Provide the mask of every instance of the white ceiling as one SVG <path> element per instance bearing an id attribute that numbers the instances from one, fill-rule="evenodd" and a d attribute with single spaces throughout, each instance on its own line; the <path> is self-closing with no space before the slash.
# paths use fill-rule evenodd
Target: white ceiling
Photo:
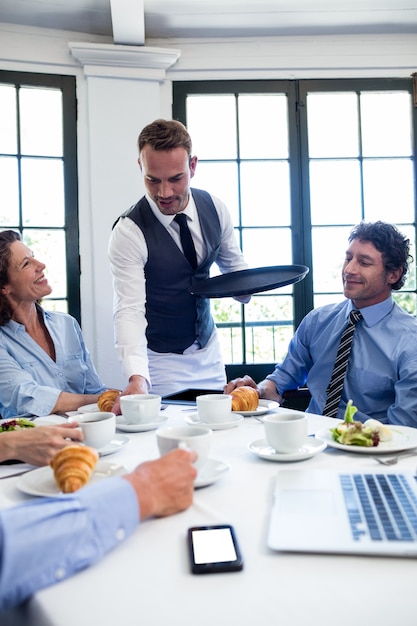
<path id="1" fill-rule="evenodd" d="M 167 0 L 95 0 L 0 0 L 0 22 L 72 31 L 113 37 L 112 12 L 127 23 L 131 22 L 131 15 L 139 12 L 144 22 L 146 39 L 162 38 L 260 36 L 332 34 L 417 33 L 417 0 Z"/>

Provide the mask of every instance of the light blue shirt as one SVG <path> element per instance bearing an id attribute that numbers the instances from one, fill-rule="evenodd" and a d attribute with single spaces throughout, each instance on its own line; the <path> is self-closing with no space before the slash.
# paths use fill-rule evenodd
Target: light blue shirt
<path id="1" fill-rule="evenodd" d="M 371 417 L 385 423 L 417 427 L 417 320 L 396 304 L 391 297 L 381 303 L 360 309 L 364 319 L 357 323 L 340 405 L 337 417 L 343 419 L 347 401 L 351 398 L 358 411 L 354 418 L 362 422 Z M 290 343 L 287 356 L 267 378 L 274 382 L 279 393 L 307 384 L 312 397 L 307 412 L 321 414 L 326 400 L 326 390 L 330 381 L 340 339 L 353 306 L 349 299 L 341 303 L 324 306 L 312 311 L 304 318 Z"/>
<path id="2" fill-rule="evenodd" d="M 139 524 L 139 508 L 133 487 L 121 477 L 113 477 L 84 488 L 76 493 L 49 499 L 37 499 L 23 505 L 0 511 L 0 612 L 18 605 L 38 590 L 63 580 L 94 563 L 132 533 Z"/>
<path id="3" fill-rule="evenodd" d="M 12 320 L 0 328 L 0 413 L 3 418 L 24 414 L 43 415 L 50 414 L 61 391 L 79 394 L 99 394 L 106 389 L 96 371 L 82 335 L 78 322 L 66 313 L 44 311 L 45 324 L 52 338 L 55 347 L 56 361 L 52 360 L 49 356 L 30 336 L 23 325 Z"/>

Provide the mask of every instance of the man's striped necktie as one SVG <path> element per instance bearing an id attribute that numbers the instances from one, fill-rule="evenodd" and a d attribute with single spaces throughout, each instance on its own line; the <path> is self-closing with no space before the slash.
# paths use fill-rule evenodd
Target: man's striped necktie
<path id="1" fill-rule="evenodd" d="M 325 406 L 322 414 L 331 417 L 336 417 L 340 402 L 351 349 L 354 334 L 357 322 L 363 318 L 359 310 L 351 310 L 348 324 L 343 333 L 340 342 L 334 366 L 329 385 L 327 389 L 327 398 Z"/>

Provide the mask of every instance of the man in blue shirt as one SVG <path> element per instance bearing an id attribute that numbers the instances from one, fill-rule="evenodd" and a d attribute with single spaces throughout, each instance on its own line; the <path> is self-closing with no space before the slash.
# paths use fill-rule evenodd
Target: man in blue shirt
<path id="1" fill-rule="evenodd" d="M 193 463 L 197 458 L 196 452 L 178 449 L 154 461 L 142 463 L 133 472 L 122 477 L 108 478 L 84 488 L 72 494 L 62 495 L 58 498 L 39 499 L 0 512 L 0 613 L 18 605 L 38 590 L 56 583 L 89 566 L 101 558 L 114 547 L 133 533 L 140 521 L 150 517 L 162 517 L 184 510 L 192 503 L 194 483 L 197 472 Z"/>
<path id="2" fill-rule="evenodd" d="M 361 223 L 351 231 L 342 271 L 343 288 L 346 299 L 341 303 L 320 307 L 307 314 L 294 335 L 285 358 L 266 379 L 257 386 L 249 376 L 233 380 L 226 385 L 225 390 L 229 394 L 235 387 L 247 384 L 257 388 L 261 398 L 282 401 L 282 394 L 287 390 L 307 385 L 312 397 L 307 412 L 322 414 L 326 401 L 328 388 L 341 336 L 347 324 L 352 309 L 359 309 L 363 318 L 356 325 L 342 396 L 336 417 L 343 419 L 347 402 L 350 398 L 358 409 L 354 418 L 362 422 L 371 417 L 386 423 L 417 427 L 417 320 L 396 304 L 392 297 L 392 290 L 398 290 L 403 286 L 408 269 L 409 241 L 392 225 L 378 221 L 374 223 Z"/>

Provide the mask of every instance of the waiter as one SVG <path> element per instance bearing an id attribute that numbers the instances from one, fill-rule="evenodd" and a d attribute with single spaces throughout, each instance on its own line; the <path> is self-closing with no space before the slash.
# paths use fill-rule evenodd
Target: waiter
<path id="1" fill-rule="evenodd" d="M 109 252 L 114 288 L 114 329 L 116 350 L 128 382 L 123 394 L 146 393 L 150 390 L 163 396 L 190 387 L 222 389 L 226 381 L 224 367 L 216 328 L 210 310 L 210 301 L 190 294 L 189 287 L 193 281 L 208 278 L 211 265 L 215 262 L 223 274 L 248 268 L 237 244 L 230 215 L 224 203 L 205 191 L 190 188 L 190 182 L 195 173 L 198 159 L 193 155 L 190 135 L 181 122 L 158 119 L 145 127 L 138 137 L 139 165 L 147 194 L 117 220 L 110 239 Z M 248 302 L 248 297 L 239 297 L 240 302 Z M 117 403 L 113 410 L 120 409 Z"/>

